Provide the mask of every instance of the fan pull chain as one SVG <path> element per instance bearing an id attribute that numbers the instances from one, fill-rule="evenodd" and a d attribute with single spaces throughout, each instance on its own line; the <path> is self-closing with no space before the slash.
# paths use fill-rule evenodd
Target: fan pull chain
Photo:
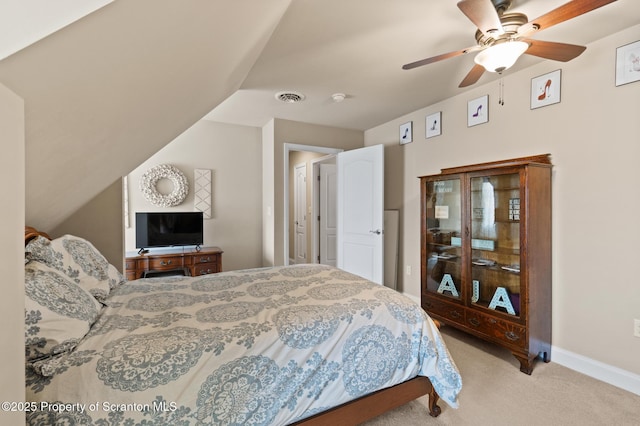
<path id="1" fill-rule="evenodd" d="M 499 82 L 499 95 L 498 104 L 502 106 L 504 106 L 504 82 L 502 78 L 501 78 Z"/>

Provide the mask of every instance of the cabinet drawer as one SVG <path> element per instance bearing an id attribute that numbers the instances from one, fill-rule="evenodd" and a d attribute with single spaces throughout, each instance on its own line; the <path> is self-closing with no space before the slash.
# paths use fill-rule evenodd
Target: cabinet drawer
<path id="1" fill-rule="evenodd" d="M 195 266 L 200 265 L 198 264 L 214 263 L 214 264 L 218 262 L 218 255 L 216 254 L 201 254 L 193 257 L 193 261 Z"/>
<path id="2" fill-rule="evenodd" d="M 526 348 L 527 339 L 525 327 L 491 316 L 469 311 L 467 314 L 465 325 L 469 328 L 477 331 L 494 339 L 496 339 L 503 343 L 520 348 Z"/>
<path id="3" fill-rule="evenodd" d="M 217 264 L 213 263 L 208 263 L 210 264 L 198 264 L 193 267 L 193 276 L 197 276 L 211 274 L 219 272 L 217 269 Z"/>
<path id="4" fill-rule="evenodd" d="M 148 259 L 148 270 L 167 270 L 184 267 L 184 261 L 182 257 L 174 256 L 175 257 L 152 258 Z"/>
<path id="5" fill-rule="evenodd" d="M 448 320 L 462 324 L 464 324 L 465 313 L 463 307 L 448 303 L 432 298 L 429 298 L 423 301 L 422 306 L 429 315 L 433 314 Z"/>

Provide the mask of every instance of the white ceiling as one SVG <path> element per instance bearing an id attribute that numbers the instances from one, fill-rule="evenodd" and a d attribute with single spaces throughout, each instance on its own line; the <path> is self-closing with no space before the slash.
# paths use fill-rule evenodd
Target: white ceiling
<path id="1" fill-rule="evenodd" d="M 114 0 L 58 0 L 54 2 L 47 0 L 30 0 L 26 1 L 0 0 L 0 26 L 2 30 L 0 42 L 0 60 L 22 49 L 47 36 L 113 1 Z"/>
<path id="2" fill-rule="evenodd" d="M 336 127 L 365 130 L 464 92 L 457 86 L 474 64 L 471 54 L 407 71 L 401 69 L 402 64 L 475 45 L 475 27 L 459 10 L 455 0 L 293 0 L 263 51 L 239 89 L 204 118 L 209 120 L 260 127 L 273 117 Z M 535 39 L 585 45 L 610 34 L 640 23 L 640 0 L 619 0 L 618 1 L 534 35 Z M 514 0 L 509 12 L 521 12 L 534 19 L 564 4 L 566 0 Z M 275 99 L 275 94 L 281 91 L 302 92 L 307 98 L 298 104 L 285 104 Z M 540 62 L 539 58 L 525 55 L 504 76 Z M 485 73 L 476 85 L 499 79 L 498 75 Z M 337 92 L 345 93 L 347 97 L 342 103 L 333 103 L 331 95 Z"/>

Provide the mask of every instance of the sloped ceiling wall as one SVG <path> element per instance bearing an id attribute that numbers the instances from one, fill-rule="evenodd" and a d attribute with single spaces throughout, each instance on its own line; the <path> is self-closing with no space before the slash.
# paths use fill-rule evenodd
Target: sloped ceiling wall
<path id="1" fill-rule="evenodd" d="M 239 87 L 292 0 L 190 0 L 185 2 L 172 0 L 118 0 L 0 62 L 0 81 L 25 100 L 26 170 L 26 223 L 42 229 L 51 229 L 120 177 L 125 175 L 204 116 Z"/>

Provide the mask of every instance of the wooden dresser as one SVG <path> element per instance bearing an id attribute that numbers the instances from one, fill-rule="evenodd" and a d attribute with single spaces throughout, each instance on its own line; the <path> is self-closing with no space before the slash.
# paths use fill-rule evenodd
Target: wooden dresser
<path id="1" fill-rule="evenodd" d="M 222 272 L 222 255 L 223 251 L 218 247 L 203 247 L 200 251 L 196 251 L 190 248 L 188 249 L 179 248 L 153 253 L 147 253 L 125 257 L 125 264 L 126 278 L 130 280 L 174 273 L 182 273 L 185 275 L 196 276 Z"/>

